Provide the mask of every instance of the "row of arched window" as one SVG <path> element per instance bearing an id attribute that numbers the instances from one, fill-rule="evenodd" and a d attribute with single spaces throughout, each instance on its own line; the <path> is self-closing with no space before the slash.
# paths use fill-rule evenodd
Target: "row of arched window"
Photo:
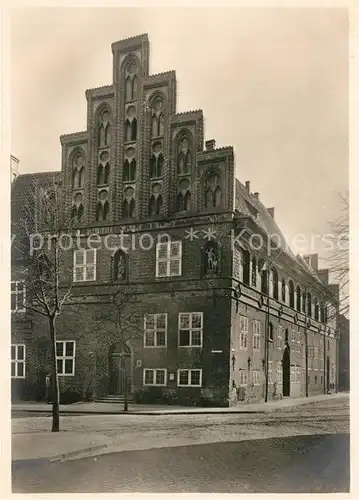
<path id="1" fill-rule="evenodd" d="M 278 273 L 275 267 L 271 267 L 268 273 L 264 265 L 266 263 L 261 259 L 257 260 L 255 256 L 251 257 L 250 253 L 246 250 L 241 250 L 241 256 L 242 278 L 243 283 L 255 288 L 259 288 L 262 293 L 282 302 L 302 313 L 307 313 L 307 316 L 323 323 L 327 323 L 327 311 L 326 306 L 310 293 L 303 290 L 299 285 L 295 285 L 292 279 L 286 281 L 284 277 L 279 281 Z"/>

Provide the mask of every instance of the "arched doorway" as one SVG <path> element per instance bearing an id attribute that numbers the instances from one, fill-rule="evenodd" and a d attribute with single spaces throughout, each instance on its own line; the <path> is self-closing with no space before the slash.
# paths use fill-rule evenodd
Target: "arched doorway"
<path id="1" fill-rule="evenodd" d="M 283 371 L 282 369 L 283 379 L 283 397 L 288 396 L 290 396 L 290 351 L 288 346 L 286 346 L 283 355 L 282 363 Z"/>
<path id="2" fill-rule="evenodd" d="M 132 364 L 130 348 L 125 344 L 117 343 L 111 346 L 109 354 L 109 367 L 110 389 L 110 393 L 114 395 L 123 395 L 131 392 L 132 384 Z"/>

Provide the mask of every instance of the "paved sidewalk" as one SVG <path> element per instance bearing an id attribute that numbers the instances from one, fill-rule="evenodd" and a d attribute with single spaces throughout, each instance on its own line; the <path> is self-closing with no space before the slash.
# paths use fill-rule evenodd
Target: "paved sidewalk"
<path id="1" fill-rule="evenodd" d="M 69 405 L 60 405 L 60 412 L 64 414 L 112 414 L 153 415 L 192 414 L 257 413 L 276 411 L 285 408 L 308 404 L 330 399 L 347 398 L 349 393 L 335 393 L 326 395 L 323 394 L 315 396 L 296 398 L 286 398 L 281 400 L 246 404 L 245 403 L 237 406 L 226 408 L 190 407 L 155 405 L 149 405 L 129 404 L 128 412 L 123 412 L 123 404 L 117 403 L 102 403 L 94 402 L 84 403 L 80 402 Z M 12 411 L 17 412 L 42 413 L 51 413 L 52 409 L 52 404 L 32 402 L 12 403 Z"/>

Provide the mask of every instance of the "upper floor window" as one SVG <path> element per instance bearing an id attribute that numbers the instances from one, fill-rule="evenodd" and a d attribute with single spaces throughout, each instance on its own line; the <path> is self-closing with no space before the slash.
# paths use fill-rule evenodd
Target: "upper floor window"
<path id="1" fill-rule="evenodd" d="M 302 294 L 302 312 L 305 313 L 306 311 L 306 295 L 305 290 Z"/>
<path id="2" fill-rule="evenodd" d="M 133 157 L 131 160 L 126 159 L 124 163 L 123 172 L 123 180 L 127 182 L 131 182 L 135 181 L 136 177 L 136 161 Z"/>
<path id="3" fill-rule="evenodd" d="M 185 135 L 181 140 L 177 141 L 177 173 L 181 175 L 182 174 L 186 174 L 190 173 L 192 166 L 192 155 L 191 151 L 192 147 L 192 141 L 189 136 Z"/>
<path id="4" fill-rule="evenodd" d="M 248 346 L 248 317 L 244 316 L 240 316 L 239 322 L 240 332 L 239 340 L 240 342 L 240 349 L 242 350 L 246 350 Z"/>
<path id="5" fill-rule="evenodd" d="M 296 289 L 296 308 L 300 313 L 301 309 L 301 290 L 299 286 L 297 286 Z"/>
<path id="6" fill-rule="evenodd" d="M 253 257 L 252 260 L 251 281 L 251 286 L 256 287 L 257 285 L 257 262 L 255 257 Z"/>
<path id="7" fill-rule="evenodd" d="M 164 132 L 164 118 L 163 111 L 164 107 L 163 104 L 163 100 L 161 97 L 157 97 L 152 104 L 152 111 L 151 134 L 152 137 L 159 137 L 163 136 Z"/>
<path id="8" fill-rule="evenodd" d="M 157 178 L 162 176 L 163 167 L 164 159 L 162 153 L 157 154 L 153 153 L 151 157 L 150 164 L 150 178 Z"/>
<path id="9" fill-rule="evenodd" d="M 144 320 L 144 347 L 166 347 L 167 329 L 167 314 L 162 313 L 160 314 L 151 314 L 145 315 Z"/>
<path id="10" fill-rule="evenodd" d="M 318 299 L 316 298 L 314 298 L 314 319 L 318 321 L 319 319 L 319 306 Z"/>
<path id="11" fill-rule="evenodd" d="M 221 206 L 221 192 L 220 177 L 217 175 L 210 175 L 205 182 L 205 208 L 213 207 L 218 208 Z"/>
<path id="12" fill-rule="evenodd" d="M 74 282 L 95 281 L 96 279 L 96 249 L 80 249 L 74 251 L 73 279 Z"/>
<path id="13" fill-rule="evenodd" d="M 25 283 L 21 281 L 12 281 L 11 284 L 11 310 L 14 311 L 19 312 L 23 312 L 25 311 L 25 307 L 26 293 Z"/>
<path id="14" fill-rule="evenodd" d="M 289 283 L 289 306 L 293 308 L 295 307 L 294 292 L 294 285 L 293 281 L 290 280 Z"/>
<path id="15" fill-rule="evenodd" d="M 169 241 L 167 242 L 158 243 L 156 247 L 156 277 L 163 277 L 180 276 L 182 272 L 182 241 Z"/>
<path id="16" fill-rule="evenodd" d="M 56 341 L 56 353 L 57 369 L 58 375 L 65 376 L 65 375 L 72 376 L 75 374 L 75 341 Z"/>
<path id="17" fill-rule="evenodd" d="M 270 293 L 273 298 L 277 300 L 278 300 L 278 274 L 276 269 L 274 268 L 273 268 L 270 273 L 270 289 L 271 287 Z"/>
<path id="18" fill-rule="evenodd" d="M 307 298 L 307 313 L 309 317 L 312 317 L 312 302 L 311 295 L 308 291 Z"/>
<path id="19" fill-rule="evenodd" d="M 286 283 L 284 277 L 281 282 L 281 296 L 282 302 L 286 303 Z"/>
<path id="20" fill-rule="evenodd" d="M 263 294 L 267 294 L 268 290 L 268 289 L 267 269 L 265 263 L 262 259 L 259 261 L 258 270 L 259 271 L 261 278 L 261 291 Z"/>
<path id="21" fill-rule="evenodd" d="M 178 343 L 180 347 L 201 347 L 203 340 L 203 313 L 200 312 L 196 313 L 179 313 L 179 338 Z"/>
<path id="22" fill-rule="evenodd" d="M 25 345 L 21 344 L 22 345 L 18 345 L 14 344 L 16 345 L 11 345 L 11 378 L 25 378 Z"/>
<path id="23" fill-rule="evenodd" d="M 248 250 L 242 249 L 241 252 L 242 275 L 242 280 L 245 284 L 249 285 L 250 281 L 250 254 Z"/>
<path id="24" fill-rule="evenodd" d="M 255 350 L 259 350 L 260 348 L 260 344 L 261 326 L 261 322 L 257 320 L 253 320 L 253 349 Z"/>

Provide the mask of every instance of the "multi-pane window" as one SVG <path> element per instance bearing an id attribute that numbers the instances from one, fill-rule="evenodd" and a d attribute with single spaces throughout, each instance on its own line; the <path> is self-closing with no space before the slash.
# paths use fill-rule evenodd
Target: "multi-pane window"
<path id="1" fill-rule="evenodd" d="M 297 368 L 293 365 L 291 365 L 290 370 L 290 382 L 294 383 L 295 381 L 296 372 L 295 368 Z"/>
<path id="2" fill-rule="evenodd" d="M 11 378 L 25 378 L 25 345 L 11 345 Z"/>
<path id="3" fill-rule="evenodd" d="M 143 372 L 143 385 L 160 386 L 166 386 L 167 380 L 167 370 L 165 369 L 144 369 Z"/>
<path id="4" fill-rule="evenodd" d="M 247 371 L 243 369 L 240 369 L 239 372 L 239 382 L 240 386 L 246 386 L 247 384 Z"/>
<path id="5" fill-rule="evenodd" d="M 281 385 L 283 380 L 283 372 L 282 363 L 283 362 L 279 361 L 277 363 L 277 374 L 276 372 L 277 378 L 277 384 Z"/>
<path id="6" fill-rule="evenodd" d="M 163 277 L 180 276 L 182 272 L 182 241 L 168 241 L 166 242 L 158 243 L 156 247 L 156 277 Z"/>
<path id="7" fill-rule="evenodd" d="M 291 339 L 292 345 L 293 350 L 295 350 L 296 346 L 296 338 L 297 334 L 296 330 L 292 329 Z"/>
<path id="8" fill-rule="evenodd" d="M 272 363 L 273 365 L 272 361 L 269 361 L 268 364 L 268 383 L 271 384 L 273 383 L 272 368 Z"/>
<path id="9" fill-rule="evenodd" d="M 301 351 L 301 335 L 299 331 L 297 333 L 297 352 L 300 353 Z"/>
<path id="10" fill-rule="evenodd" d="M 203 313 L 199 312 L 193 312 L 191 313 L 180 313 L 178 318 L 179 328 L 179 336 L 178 343 L 180 347 L 201 347 L 203 338 Z"/>
<path id="11" fill-rule="evenodd" d="M 167 327 L 167 314 L 149 314 L 144 316 L 144 347 L 166 347 Z"/>
<path id="12" fill-rule="evenodd" d="M 255 350 L 259 350 L 260 348 L 260 342 L 261 326 L 261 322 L 257 320 L 254 320 L 253 323 L 253 349 Z"/>
<path id="13" fill-rule="evenodd" d="M 200 369 L 189 369 L 191 370 L 183 369 L 179 369 L 178 372 L 178 378 L 177 380 L 178 386 L 182 386 L 201 387 L 202 383 L 202 370 Z"/>
<path id="14" fill-rule="evenodd" d="M 80 249 L 74 251 L 73 279 L 74 282 L 96 281 L 96 249 Z"/>
<path id="15" fill-rule="evenodd" d="M 242 316 L 240 316 L 240 324 L 239 322 L 240 328 L 240 349 L 247 349 L 248 339 L 248 317 Z"/>
<path id="16" fill-rule="evenodd" d="M 25 307 L 26 291 L 24 282 L 18 281 L 12 281 L 11 284 L 11 310 L 14 311 L 19 312 L 23 312 L 25 311 Z"/>
<path id="17" fill-rule="evenodd" d="M 255 386 L 259 386 L 260 384 L 260 371 L 258 370 L 253 370 L 252 375 L 253 373 L 253 385 Z"/>
<path id="18" fill-rule="evenodd" d="M 75 341 L 56 341 L 56 353 L 57 367 L 58 375 L 70 375 L 68 376 L 74 375 L 75 371 Z"/>

